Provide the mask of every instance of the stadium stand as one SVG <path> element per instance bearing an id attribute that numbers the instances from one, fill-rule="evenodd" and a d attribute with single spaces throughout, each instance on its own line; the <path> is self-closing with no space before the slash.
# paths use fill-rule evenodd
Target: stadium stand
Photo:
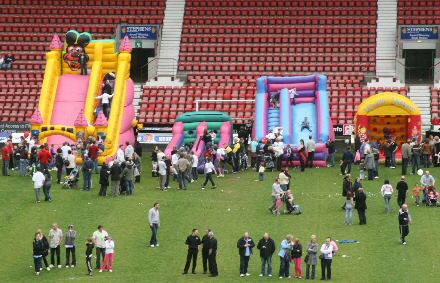
<path id="1" fill-rule="evenodd" d="M 435 15 L 438 15 L 440 11 L 440 3 L 437 1 L 423 1 L 415 0 L 417 1 L 405 0 L 398 0 L 398 25 L 436 25 L 440 24 L 440 19 Z"/>
<path id="2" fill-rule="evenodd" d="M 4 121 L 26 121 L 32 114 L 38 101 L 44 70 L 44 55 L 48 48 L 54 33 L 58 34 L 62 39 L 66 31 L 70 29 L 90 32 L 94 39 L 107 38 L 113 35 L 117 24 L 124 22 L 131 24 L 162 24 L 165 5 L 165 0 L 142 1 L 138 0 L 99 0 L 95 1 L 79 0 L 64 1 L 60 0 L 49 0 L 45 1 L 33 0 L 0 0 L 0 7 L 2 14 L 0 21 L 2 28 L 0 32 L 0 54 L 13 54 L 15 59 L 13 70 L 0 72 L 0 103 L 4 106 L 0 119 Z"/>
<path id="3" fill-rule="evenodd" d="M 300 75 L 314 73 L 324 73 L 328 75 L 332 106 L 336 111 L 332 117 L 333 123 L 353 122 L 355 103 L 363 99 L 368 90 L 362 87 L 365 72 L 375 72 L 376 23 L 377 1 L 364 1 L 360 2 L 346 1 L 224 1 L 214 0 L 210 1 L 186 1 L 186 6 L 179 61 L 179 71 L 188 73 L 188 86 L 168 88 L 154 87 L 144 88 L 144 96 L 141 104 L 140 123 L 173 123 L 175 117 L 184 112 L 195 110 L 195 99 L 253 99 L 255 95 L 255 79 L 262 75 Z M 235 105 L 226 101 L 225 103 L 202 103 L 203 109 L 226 111 L 240 124 L 253 119 L 253 104 L 242 103 Z M 345 100 L 336 99 L 339 93 L 344 94 Z M 177 101 L 186 101 L 185 105 L 173 103 Z M 161 111 L 169 108 L 173 111 Z"/>

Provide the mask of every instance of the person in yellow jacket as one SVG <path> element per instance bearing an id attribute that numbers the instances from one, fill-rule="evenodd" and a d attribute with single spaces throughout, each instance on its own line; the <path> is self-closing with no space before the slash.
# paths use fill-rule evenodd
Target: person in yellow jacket
<path id="1" fill-rule="evenodd" d="M 239 165 L 240 155 L 239 157 L 240 151 L 240 140 L 237 138 L 234 139 L 233 154 L 233 173 L 237 173 L 239 170 Z"/>

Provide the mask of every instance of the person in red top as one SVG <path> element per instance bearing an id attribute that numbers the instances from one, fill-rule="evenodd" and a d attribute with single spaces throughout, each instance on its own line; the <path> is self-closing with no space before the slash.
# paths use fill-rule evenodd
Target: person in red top
<path id="1" fill-rule="evenodd" d="M 10 154 L 12 154 L 12 150 L 10 148 L 9 144 L 5 144 L 1 151 L 2 155 L 3 165 L 2 172 L 3 176 L 9 176 L 9 166 Z"/>
<path id="2" fill-rule="evenodd" d="M 98 146 L 97 146 L 95 141 L 94 140 L 90 146 L 89 145 L 88 154 L 89 158 L 92 160 L 94 169 L 96 174 L 98 174 L 98 154 L 99 150 L 100 150 Z"/>
<path id="3" fill-rule="evenodd" d="M 39 153 L 38 152 L 38 157 L 40 164 L 41 169 L 43 170 L 48 169 L 48 165 L 51 158 L 51 155 L 49 151 L 47 146 L 41 146 L 41 149 Z"/>

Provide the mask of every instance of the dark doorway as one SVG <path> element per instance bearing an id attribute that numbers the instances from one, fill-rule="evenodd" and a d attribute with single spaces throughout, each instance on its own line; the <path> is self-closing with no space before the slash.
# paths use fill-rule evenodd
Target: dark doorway
<path id="1" fill-rule="evenodd" d="M 135 82 L 146 82 L 148 79 L 148 58 L 151 57 L 155 57 L 155 50 L 153 49 L 139 48 L 133 48 L 131 54 L 131 64 L 130 75 L 131 79 Z"/>
<path id="2" fill-rule="evenodd" d="M 405 49 L 403 53 L 405 60 L 405 81 L 408 83 L 433 84 L 433 68 L 435 54 L 435 50 L 431 49 Z"/>

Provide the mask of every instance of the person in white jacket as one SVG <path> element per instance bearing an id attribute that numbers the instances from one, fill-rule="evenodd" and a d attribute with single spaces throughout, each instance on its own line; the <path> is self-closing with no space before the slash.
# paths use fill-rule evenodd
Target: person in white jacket
<path id="1" fill-rule="evenodd" d="M 391 210 L 390 209 L 390 201 L 393 194 L 393 189 L 389 182 L 389 180 L 385 180 L 384 183 L 384 184 L 381 189 L 381 193 L 384 198 L 385 201 L 387 214 L 389 214 Z"/>
<path id="2" fill-rule="evenodd" d="M 322 245 L 320 250 L 321 254 L 320 259 L 321 257 L 321 267 L 322 273 L 321 280 L 331 280 L 331 267 L 333 255 L 333 245 L 331 244 L 331 240 L 328 236 L 328 238 L 326 238 L 325 243 Z"/>
<path id="3" fill-rule="evenodd" d="M 33 175 L 32 180 L 34 183 L 34 187 L 36 199 L 37 204 L 38 203 L 40 203 L 40 191 L 43 186 L 45 179 L 45 178 L 40 168 L 37 168 L 36 172 Z"/>
<path id="4" fill-rule="evenodd" d="M 108 271 L 111 272 L 112 272 L 112 267 L 114 256 L 114 249 L 115 245 L 110 235 L 106 237 L 105 244 L 105 255 L 104 262 L 99 272 L 103 272 L 107 267 L 108 264 Z"/>

